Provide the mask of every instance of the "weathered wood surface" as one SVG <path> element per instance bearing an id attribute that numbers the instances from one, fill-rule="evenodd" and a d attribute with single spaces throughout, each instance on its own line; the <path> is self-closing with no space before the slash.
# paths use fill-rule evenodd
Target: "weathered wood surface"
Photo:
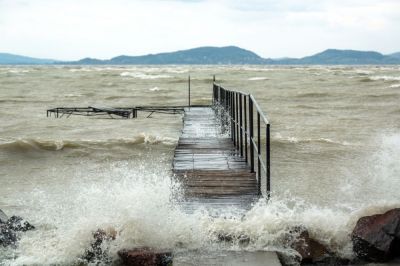
<path id="1" fill-rule="evenodd" d="M 251 173 L 249 167 L 245 161 L 236 150 L 230 137 L 221 134 L 220 122 L 213 109 L 209 107 L 185 108 L 182 133 L 175 151 L 173 166 L 173 170 L 176 176 L 181 180 L 184 185 L 185 194 L 188 201 L 199 201 L 223 206 L 230 205 L 240 206 L 242 208 L 249 208 L 251 204 L 257 197 L 258 190 L 255 173 Z"/>

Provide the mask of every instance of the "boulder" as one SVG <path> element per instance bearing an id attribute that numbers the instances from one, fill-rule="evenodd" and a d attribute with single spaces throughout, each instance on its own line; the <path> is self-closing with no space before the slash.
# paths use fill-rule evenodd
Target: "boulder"
<path id="1" fill-rule="evenodd" d="M 292 237 L 290 247 L 297 251 L 301 257 L 301 263 L 314 263 L 321 262 L 329 260 L 333 258 L 332 253 L 328 251 L 328 249 L 323 245 L 310 237 L 308 231 L 304 227 L 298 226 L 289 231 Z"/>
<path id="2" fill-rule="evenodd" d="M 19 231 L 26 232 L 26 231 L 35 229 L 35 227 L 28 222 L 22 218 L 18 216 L 13 216 L 9 218 L 6 224 L 7 224 L 8 228 L 9 228 L 15 231 Z"/>
<path id="3" fill-rule="evenodd" d="M 136 248 L 128 250 L 122 250 L 117 253 L 123 261 L 123 265 L 136 266 L 163 266 L 172 265 L 172 253 L 168 251 L 159 250 L 155 250 L 150 248 Z"/>
<path id="4" fill-rule="evenodd" d="M 9 246 L 15 246 L 18 239 L 16 233 L 5 224 L 3 223 L 4 224 L 0 224 L 0 246 L 6 247 Z"/>
<path id="5" fill-rule="evenodd" d="M 100 261 L 103 262 L 108 262 L 112 261 L 108 254 L 108 246 L 102 244 L 116 239 L 117 232 L 113 229 L 111 228 L 106 230 L 100 229 L 99 229 L 93 233 L 93 240 L 91 244 L 89 249 L 86 250 L 84 256 L 83 255 L 83 260 L 90 262 Z"/>
<path id="6" fill-rule="evenodd" d="M 217 236 L 218 241 L 223 242 L 236 242 L 241 245 L 248 245 L 250 242 L 250 237 L 244 234 L 238 234 L 238 235 L 227 233 L 218 233 Z"/>
<path id="7" fill-rule="evenodd" d="M 363 217 L 359 219 L 351 235 L 353 244 L 353 249 L 356 255 L 360 258 L 368 261 L 381 262 L 387 261 L 392 258 L 400 256 L 400 208 L 396 208 L 386 212 L 387 213 Z"/>
<path id="8" fill-rule="evenodd" d="M 5 223 L 6 223 L 7 219 L 8 221 L 8 217 L 0 208 L 0 224 Z"/>

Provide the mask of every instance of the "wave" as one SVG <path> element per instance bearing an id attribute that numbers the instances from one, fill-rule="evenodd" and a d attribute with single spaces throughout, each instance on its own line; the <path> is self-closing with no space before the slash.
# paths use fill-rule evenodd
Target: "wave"
<path id="1" fill-rule="evenodd" d="M 70 265 L 75 264 L 93 239 L 92 233 L 99 228 L 113 228 L 117 233 L 116 240 L 108 246 L 110 255 L 117 260 L 117 250 L 141 246 L 170 249 L 174 251 L 191 250 L 263 250 L 280 251 L 290 257 L 293 251 L 288 248 L 288 236 L 293 226 L 305 226 L 312 237 L 343 257 L 350 258 L 354 256 L 352 248 L 351 233 L 359 217 L 386 212 L 387 210 L 399 207 L 398 182 L 400 135 L 383 136 L 380 145 L 385 148 L 379 153 L 381 162 L 386 163 L 375 179 L 358 178 L 360 184 L 346 181 L 346 189 L 351 197 L 344 196 L 343 191 L 335 195 L 334 203 L 329 206 L 312 204 L 301 198 L 292 196 L 289 192 L 276 191 L 268 202 L 262 199 L 244 213 L 236 214 L 234 207 L 226 206 L 218 215 L 200 206 L 192 212 L 187 212 L 182 202 L 182 188 L 180 183 L 176 181 L 157 163 L 132 166 L 120 163 L 88 171 L 78 172 L 70 184 L 56 187 L 52 184 L 48 186 L 42 185 L 33 190 L 20 190 L 14 196 L 24 208 L 23 216 L 37 226 L 37 230 L 24 234 L 15 253 L 9 258 L 2 260 L 0 250 L 0 261 L 4 261 L 7 265 Z M 217 240 L 219 235 L 238 236 L 248 236 L 250 240 L 247 246 L 240 246 L 240 239 L 233 238 L 232 243 L 221 243 Z M 309 186 L 311 192 L 322 195 L 315 183 Z M 92 182 L 94 175 L 99 182 Z M 364 196 L 359 200 L 355 200 L 359 196 Z M 295 142 L 300 140 L 289 138 Z M 378 163 L 374 166 L 383 166 Z"/>
<path id="2" fill-rule="evenodd" d="M 296 105 L 295 108 L 298 109 L 296 108 L 303 109 L 320 109 L 318 108 L 313 106 L 301 104 L 300 105 Z"/>
<path id="3" fill-rule="evenodd" d="M 265 80 L 269 80 L 269 78 L 265 77 L 252 77 L 247 80 L 252 81 L 256 81 Z"/>
<path id="4" fill-rule="evenodd" d="M 125 77 L 131 77 L 141 79 L 163 79 L 172 78 L 172 76 L 163 74 L 148 74 L 137 72 L 122 72 L 120 75 L 120 76 Z"/>
<path id="5" fill-rule="evenodd" d="M 301 93 L 297 95 L 297 97 L 302 98 L 313 98 L 324 97 L 329 96 L 329 93 L 321 92 L 312 92 L 308 93 Z"/>
<path id="6" fill-rule="evenodd" d="M 388 87 L 392 88 L 400 88 L 400 84 L 393 84 Z"/>
<path id="7" fill-rule="evenodd" d="M 279 134 L 276 134 L 272 140 L 274 143 L 274 141 L 278 143 L 285 144 L 302 144 L 315 143 L 330 144 L 334 144 L 346 146 L 352 145 L 352 144 L 346 141 L 341 141 L 335 140 L 328 138 L 307 138 L 287 137 L 283 137 Z"/>
<path id="8" fill-rule="evenodd" d="M 373 76 L 369 77 L 370 80 L 375 81 L 383 80 L 384 81 L 400 81 L 400 76 L 390 76 L 385 75 L 381 76 Z"/>
<path id="9" fill-rule="evenodd" d="M 18 248 L 18 255 L 10 260 L 10 265 L 61 265 L 69 265 L 74 264 L 90 244 L 93 232 L 99 228 L 110 229 L 117 232 L 116 240 L 108 246 L 111 257 L 117 259 L 118 250 L 140 246 L 181 251 L 186 249 L 213 250 L 263 250 L 280 251 L 290 258 L 292 252 L 287 243 L 291 228 L 298 226 L 305 226 L 312 237 L 343 257 L 352 258 L 353 254 L 350 234 L 358 219 L 363 216 L 384 212 L 396 206 L 395 204 L 385 203 L 357 208 L 335 207 L 331 208 L 312 205 L 290 196 L 286 198 L 273 196 L 267 204 L 263 198 L 243 215 L 228 214 L 235 210 L 227 206 L 223 215 L 213 216 L 206 210 L 201 208 L 193 213 L 187 213 L 181 209 L 178 202 L 171 200 L 175 193 L 179 193 L 180 186 L 171 182 L 167 176 L 154 177 L 146 170 L 138 177 L 130 178 L 123 177 L 117 182 L 113 180 L 100 185 L 84 186 L 77 184 L 72 191 L 61 191 L 60 196 L 56 198 L 50 197 L 41 191 L 34 191 L 34 203 L 42 207 L 42 211 L 30 214 L 40 222 L 38 229 L 23 237 Z M 248 236 L 250 240 L 247 246 L 240 245 L 240 239 L 233 238 L 232 243 L 220 243 L 218 235 Z"/>
<path id="10" fill-rule="evenodd" d="M 154 88 L 151 88 L 148 90 L 153 92 L 156 91 L 160 91 L 160 88 L 156 87 L 152 87 Z"/>
<path id="11" fill-rule="evenodd" d="M 398 94 L 394 93 L 390 93 L 392 94 L 370 94 L 365 96 L 365 97 L 374 99 L 381 98 L 386 99 L 386 98 L 390 99 L 398 97 Z"/>
<path id="12" fill-rule="evenodd" d="M 355 73 L 362 76 L 369 75 L 374 73 L 374 71 L 368 70 L 358 69 L 354 71 Z"/>
<path id="13" fill-rule="evenodd" d="M 177 140 L 173 138 L 151 135 L 147 135 L 143 133 L 131 138 L 100 140 L 54 140 L 32 139 L 20 139 L 8 141 L 4 141 L 0 142 L 0 150 L 4 150 L 17 152 L 36 151 L 58 151 L 66 149 L 91 148 L 107 148 L 142 144 L 157 145 L 159 144 L 168 146 L 177 144 Z"/>
<path id="14" fill-rule="evenodd" d="M 32 71 L 28 69 L 22 69 L 10 68 L 8 69 L 3 69 L 6 70 L 2 73 L 11 74 L 24 74 L 29 73 Z"/>

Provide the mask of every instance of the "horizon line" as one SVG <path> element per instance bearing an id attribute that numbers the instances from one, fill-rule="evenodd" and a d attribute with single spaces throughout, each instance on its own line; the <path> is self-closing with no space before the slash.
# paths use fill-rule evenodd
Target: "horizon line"
<path id="1" fill-rule="evenodd" d="M 306 57 L 315 55 L 329 50 L 348 51 L 371 52 L 376 52 L 386 56 L 400 52 L 400 51 L 396 51 L 389 53 L 383 53 L 379 51 L 375 50 L 360 50 L 348 48 L 344 49 L 334 48 L 327 48 L 318 52 L 308 55 L 304 55 L 300 57 L 281 56 L 279 57 L 265 57 L 260 55 L 256 52 L 252 50 L 235 45 L 216 46 L 206 45 L 204 46 L 199 46 L 190 48 L 174 50 L 157 52 L 153 53 L 140 54 L 136 55 L 131 55 L 124 53 L 111 57 L 107 58 L 100 58 L 88 56 L 82 57 L 78 59 L 71 59 L 63 60 L 45 57 L 39 57 L 22 54 L 11 52 L 4 52 L 0 51 L 0 54 L 8 54 L 10 55 L 26 57 L 34 59 L 46 60 L 50 60 L 58 62 L 70 62 L 79 61 L 83 59 L 91 59 L 104 61 L 109 60 L 121 56 L 125 56 L 134 57 L 156 55 L 161 54 L 178 52 L 196 49 L 203 48 L 223 48 L 234 47 L 252 52 L 263 59 L 270 59 L 274 60 L 283 59 L 300 59 Z"/>

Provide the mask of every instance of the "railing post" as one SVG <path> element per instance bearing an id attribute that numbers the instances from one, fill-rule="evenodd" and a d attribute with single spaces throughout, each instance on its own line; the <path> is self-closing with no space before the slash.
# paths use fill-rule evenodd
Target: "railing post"
<path id="1" fill-rule="evenodd" d="M 250 168 L 252 173 L 254 173 L 254 149 L 253 140 L 254 136 L 253 113 L 253 102 L 250 94 L 249 97 L 249 131 L 250 149 Z"/>
<path id="2" fill-rule="evenodd" d="M 244 133 L 245 151 L 245 158 L 246 164 L 248 161 L 248 142 L 247 135 L 248 137 L 247 131 L 248 133 L 247 122 L 247 97 L 248 96 L 244 95 Z"/>
<path id="3" fill-rule="evenodd" d="M 232 95 L 230 95 L 231 103 L 231 131 L 232 141 L 235 141 L 235 133 L 234 116 L 234 94 L 231 90 L 230 94 Z"/>
<path id="4" fill-rule="evenodd" d="M 239 110 L 240 124 L 239 128 L 240 132 L 240 155 L 243 156 L 243 122 L 242 101 L 242 94 L 239 94 Z"/>
<path id="5" fill-rule="evenodd" d="M 226 111 L 227 107 L 227 92 L 224 88 L 223 93 L 224 91 L 224 108 Z"/>
<path id="6" fill-rule="evenodd" d="M 270 144 L 270 124 L 267 124 L 266 127 L 266 171 L 267 169 L 266 178 L 266 193 L 267 199 L 270 199 L 271 188 L 270 177 L 270 149 L 271 151 Z"/>
<path id="7" fill-rule="evenodd" d="M 213 93 L 212 102 L 214 106 L 216 102 L 216 96 L 215 98 L 216 94 L 215 95 L 216 86 L 214 82 L 213 85 Z"/>
<path id="8" fill-rule="evenodd" d="M 189 74 L 188 81 L 188 105 L 190 108 L 191 104 L 190 100 L 191 96 L 190 98 L 191 90 L 191 86 L 190 88 L 191 85 L 190 76 Z"/>
<path id="9" fill-rule="evenodd" d="M 235 118 L 236 124 L 235 122 L 236 128 L 236 149 L 238 150 L 240 149 L 239 142 L 239 109 L 239 93 L 235 92 Z"/>
<path id="10" fill-rule="evenodd" d="M 258 190 L 258 194 L 261 195 L 261 159 L 260 161 L 261 153 L 261 140 L 260 119 L 260 115 L 258 109 L 257 112 L 257 152 L 258 150 L 257 159 L 257 172 Z"/>

